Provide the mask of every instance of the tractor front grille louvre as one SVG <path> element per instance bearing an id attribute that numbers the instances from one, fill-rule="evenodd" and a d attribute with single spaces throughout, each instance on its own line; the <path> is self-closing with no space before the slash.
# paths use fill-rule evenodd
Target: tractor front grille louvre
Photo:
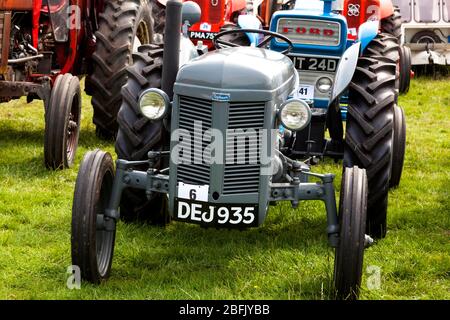
<path id="1" fill-rule="evenodd" d="M 202 135 L 211 127 L 212 115 L 212 102 L 206 100 L 182 96 L 180 97 L 179 120 L 179 128 L 186 130 L 190 133 L 191 137 L 194 137 L 194 122 L 201 122 L 202 128 Z M 210 166 L 202 161 L 202 163 L 194 163 L 194 156 L 199 154 L 194 148 L 194 139 L 191 138 L 190 145 L 182 142 L 179 142 L 191 149 L 191 158 L 189 163 L 182 163 L 178 165 L 178 181 L 191 184 L 208 185 L 210 176 Z M 201 142 L 202 149 L 202 153 L 209 143 L 207 140 Z M 180 151 L 180 158 L 182 155 Z"/>
<path id="2" fill-rule="evenodd" d="M 228 129 L 226 135 L 226 144 L 223 189 L 223 194 L 229 195 L 236 194 L 257 193 L 259 188 L 260 168 L 260 146 L 259 135 L 255 136 L 257 144 L 253 143 L 247 138 L 245 141 L 245 154 L 238 153 L 236 143 L 240 134 L 245 134 L 247 129 L 251 129 L 258 134 L 260 129 L 264 129 L 264 122 L 265 106 L 264 102 L 246 102 L 244 103 L 230 103 L 228 107 Z M 208 154 L 207 146 L 211 143 L 211 137 L 204 133 L 211 128 L 212 122 L 212 102 L 207 100 L 183 96 L 180 96 L 179 111 L 179 128 L 186 130 L 194 137 L 194 125 L 195 121 L 201 121 L 204 138 L 201 144 L 202 150 L 195 150 L 193 138 L 190 142 L 179 141 L 181 144 L 191 149 L 190 163 L 180 163 L 178 166 L 178 181 L 186 183 L 202 185 L 209 184 L 210 176 L 210 165 L 204 162 L 209 159 L 203 159 L 201 163 L 194 163 L 194 156 L 200 153 Z M 235 129 L 242 129 L 244 132 L 234 132 Z M 179 156 L 183 156 L 181 150 Z"/>
<path id="3" fill-rule="evenodd" d="M 226 147 L 226 161 L 224 175 L 224 184 L 223 193 L 228 195 L 231 194 L 241 194 L 258 192 L 259 187 L 260 169 L 260 161 L 261 141 L 259 141 L 259 130 L 264 128 L 265 103 L 261 102 L 255 103 L 231 103 L 229 107 L 228 129 Z M 238 136 L 245 133 L 247 129 L 253 129 L 255 134 L 253 138 L 245 140 L 245 154 L 239 153 L 236 145 Z M 242 129 L 242 132 L 234 132 L 233 129 Z M 251 143 L 252 139 L 256 144 Z"/>

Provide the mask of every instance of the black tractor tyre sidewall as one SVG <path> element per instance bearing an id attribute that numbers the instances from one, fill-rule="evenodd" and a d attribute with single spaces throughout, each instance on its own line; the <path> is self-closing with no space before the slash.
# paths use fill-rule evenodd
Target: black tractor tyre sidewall
<path id="1" fill-rule="evenodd" d="M 357 299 L 362 276 L 365 236 L 367 201 L 367 178 L 364 170 L 354 167 L 352 168 L 344 168 L 342 177 L 341 190 L 339 204 L 339 220 L 340 230 L 339 245 L 335 250 L 334 273 L 334 282 L 337 299 Z"/>
<path id="2" fill-rule="evenodd" d="M 120 108 L 121 102 L 120 89 L 125 84 L 127 78 L 126 67 L 132 64 L 132 57 L 134 42 L 139 25 L 143 20 L 146 24 L 150 42 L 154 42 L 155 34 L 154 27 L 155 19 L 153 19 L 154 7 L 157 6 L 156 1 L 149 2 L 144 0 L 140 0 L 138 5 L 135 0 L 125 0 L 119 3 L 123 8 L 122 16 L 112 9 L 110 2 L 106 5 L 104 13 L 107 17 L 118 16 L 118 20 L 115 22 L 105 21 L 105 19 L 100 19 L 99 24 L 99 29 L 96 33 L 97 37 L 97 43 L 96 50 L 93 57 L 94 65 L 92 74 L 88 76 L 87 81 L 91 87 L 92 99 L 92 104 L 94 108 L 94 116 L 93 121 L 96 126 L 96 133 L 100 138 L 109 140 L 115 138 L 118 130 L 117 119 L 117 114 Z M 111 35 L 115 33 L 117 28 L 134 20 L 134 24 L 130 32 L 119 31 L 112 40 Z M 126 5 L 134 2 L 138 8 L 137 13 L 132 17 Z M 114 28 L 109 27 L 114 24 Z M 99 38 L 102 33 L 101 40 Z M 124 49 L 127 45 L 128 49 Z"/>
<path id="3" fill-rule="evenodd" d="M 394 188 L 399 186 L 403 169 L 406 146 L 406 120 L 403 108 L 396 105 L 394 109 L 394 127 L 393 148 L 393 152 L 391 170 L 391 175 L 389 184 L 390 188 Z"/>
<path id="4" fill-rule="evenodd" d="M 71 248 L 72 264 L 80 268 L 82 279 L 98 284 L 107 279 L 110 274 L 113 256 L 115 239 L 115 231 L 113 231 L 111 251 L 111 256 L 107 265 L 105 274 L 100 274 L 98 267 L 96 241 L 96 218 L 97 214 L 95 210 L 100 197 L 103 180 L 107 174 L 111 174 L 114 178 L 114 168 L 112 159 L 109 153 L 104 152 L 97 149 L 86 154 L 81 164 L 77 178 L 75 187 L 72 211 L 71 244 Z"/>
<path id="5" fill-rule="evenodd" d="M 45 113 L 44 153 L 45 164 L 47 168 L 56 169 L 71 167 L 75 158 L 78 142 L 80 129 L 81 109 L 81 92 L 79 79 L 69 73 L 57 77 L 53 86 L 47 109 Z M 76 107 L 77 117 L 77 129 L 73 147 L 73 155 L 69 158 L 67 152 L 67 134 L 69 118 L 72 106 Z"/>
<path id="6" fill-rule="evenodd" d="M 411 52 L 410 48 L 405 46 L 401 46 L 400 49 L 400 78 L 399 93 L 401 94 L 405 94 L 409 92 L 411 77 L 411 70 L 412 66 L 411 57 Z"/>

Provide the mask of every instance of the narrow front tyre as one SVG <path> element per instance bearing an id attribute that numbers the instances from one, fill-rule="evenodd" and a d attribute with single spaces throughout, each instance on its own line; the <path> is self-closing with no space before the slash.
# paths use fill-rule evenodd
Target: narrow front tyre
<path id="1" fill-rule="evenodd" d="M 394 108 L 394 115 L 393 146 L 391 170 L 389 185 L 390 189 L 399 186 L 403 169 L 406 146 L 406 123 L 404 111 L 401 107 L 396 105 Z"/>
<path id="2" fill-rule="evenodd" d="M 67 73 L 56 78 L 51 94 L 45 116 L 44 151 L 45 164 L 47 168 L 54 169 L 62 169 L 70 167 L 73 163 L 75 156 L 78 144 L 81 114 L 81 93 L 79 79 L 71 74 Z"/>
<path id="3" fill-rule="evenodd" d="M 341 187 L 339 211 L 339 218 L 340 232 L 339 245 L 336 249 L 335 253 L 334 276 L 334 284 L 337 299 L 346 299 L 353 300 L 358 298 L 362 275 L 364 249 L 365 245 L 365 232 L 368 186 L 366 171 L 355 166 L 351 168 L 345 168 Z"/>
<path id="4" fill-rule="evenodd" d="M 72 211 L 71 249 L 72 259 L 72 264 L 80 268 L 82 280 L 83 279 L 93 283 L 100 283 L 108 278 L 110 274 L 115 240 L 115 220 L 106 216 L 105 213 L 110 199 L 114 177 L 114 168 L 112 159 L 110 154 L 97 149 L 86 154 L 83 160 L 77 177 L 74 196 Z"/>

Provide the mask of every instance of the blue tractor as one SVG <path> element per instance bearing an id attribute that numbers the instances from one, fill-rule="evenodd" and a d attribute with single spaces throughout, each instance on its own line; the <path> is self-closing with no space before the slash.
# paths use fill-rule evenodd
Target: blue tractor
<path id="1" fill-rule="evenodd" d="M 351 13 L 347 7 L 355 5 L 343 0 L 299 0 L 287 4 L 289 10 L 281 10 L 274 13 L 271 21 L 270 30 L 288 37 L 293 43 L 294 47 L 290 54 L 299 75 L 299 83 L 294 98 L 300 99 L 308 103 L 312 112 L 312 119 L 309 125 L 301 131 L 292 131 L 285 128 L 280 128 L 284 137 L 284 149 L 287 155 L 294 158 L 305 158 L 314 161 L 317 157 L 330 156 L 336 159 L 343 158 L 345 167 L 358 166 L 367 170 L 369 182 L 368 216 L 367 227 L 369 234 L 378 238 L 384 237 L 386 233 L 386 218 L 388 194 L 389 187 L 398 186 L 402 172 L 405 149 L 405 120 L 403 110 L 397 106 L 398 90 L 396 88 L 399 45 L 396 37 L 380 31 L 380 19 L 374 17 L 361 24 L 358 29 L 348 27 L 348 14 L 359 14 L 356 9 Z M 282 51 L 286 49 L 286 45 L 273 39 L 270 45 L 272 50 Z M 361 11 L 365 9 L 362 5 L 356 8 Z M 330 138 L 325 139 L 327 130 Z M 345 135 L 343 121 L 346 121 Z"/>

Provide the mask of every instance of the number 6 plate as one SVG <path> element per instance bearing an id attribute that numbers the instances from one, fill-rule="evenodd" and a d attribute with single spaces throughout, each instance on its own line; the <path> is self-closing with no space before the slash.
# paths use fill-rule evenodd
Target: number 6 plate
<path id="1" fill-rule="evenodd" d="M 256 226 L 258 225 L 258 205 L 228 204 L 219 204 L 176 198 L 175 199 L 175 212 L 174 219 L 191 223 L 205 225 L 209 225 L 221 228 L 246 228 Z"/>
<path id="2" fill-rule="evenodd" d="M 208 197 L 209 187 L 208 185 L 197 185 L 187 184 L 180 182 L 178 184 L 178 198 L 201 201 L 208 201 Z"/>

